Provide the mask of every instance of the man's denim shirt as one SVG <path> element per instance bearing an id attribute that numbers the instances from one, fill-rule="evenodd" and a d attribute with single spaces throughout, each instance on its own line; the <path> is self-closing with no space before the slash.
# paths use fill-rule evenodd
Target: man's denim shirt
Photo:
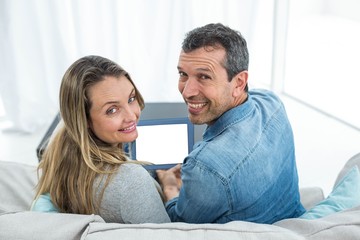
<path id="1" fill-rule="evenodd" d="M 207 127 L 203 135 L 203 141 L 197 143 L 194 149 L 184 161 L 182 168 L 182 178 L 183 184 L 178 197 L 166 202 L 166 209 L 172 221 L 181 221 L 191 223 L 224 223 L 235 220 L 239 220 L 263 223 L 272 223 L 285 218 L 299 217 L 305 211 L 300 202 L 297 171 L 294 153 L 294 143 L 292 130 L 283 105 L 279 98 L 267 90 L 254 90 L 249 92 L 248 100 L 241 105 L 226 112 L 212 125 Z"/>

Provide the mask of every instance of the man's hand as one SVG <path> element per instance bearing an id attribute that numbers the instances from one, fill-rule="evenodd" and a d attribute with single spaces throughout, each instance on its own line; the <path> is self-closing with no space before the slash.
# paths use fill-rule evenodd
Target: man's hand
<path id="1" fill-rule="evenodd" d="M 158 178 L 159 182 L 162 186 L 166 201 L 168 201 L 178 196 L 179 195 L 179 191 L 182 184 L 181 177 L 181 164 L 179 164 L 167 170 L 158 170 L 156 171 Z"/>

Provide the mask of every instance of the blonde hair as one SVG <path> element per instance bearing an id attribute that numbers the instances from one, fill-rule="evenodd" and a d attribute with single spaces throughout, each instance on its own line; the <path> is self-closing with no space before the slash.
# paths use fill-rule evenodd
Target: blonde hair
<path id="1" fill-rule="evenodd" d="M 122 143 L 115 147 L 99 139 L 88 127 L 90 116 L 89 112 L 92 104 L 88 96 L 88 92 L 89 88 L 98 82 L 103 80 L 107 76 L 111 76 L 116 77 L 125 76 L 135 88 L 136 99 L 142 111 L 144 107 L 144 100 L 127 72 L 116 63 L 108 59 L 98 56 L 86 56 L 73 63 L 64 74 L 60 89 L 60 111 L 63 124 L 55 134 L 45 150 L 39 165 L 38 170 L 40 177 L 37 187 L 35 199 L 45 193 L 49 193 L 54 204 L 58 208 L 60 212 L 70 213 L 87 214 L 98 213 L 98 209 L 104 190 L 108 184 L 113 173 L 116 172 L 120 165 L 128 160 L 127 155 L 124 153 Z M 100 195 L 99 199 L 94 199 L 94 180 L 100 174 L 104 175 L 101 177 L 107 176 L 105 185 Z"/>

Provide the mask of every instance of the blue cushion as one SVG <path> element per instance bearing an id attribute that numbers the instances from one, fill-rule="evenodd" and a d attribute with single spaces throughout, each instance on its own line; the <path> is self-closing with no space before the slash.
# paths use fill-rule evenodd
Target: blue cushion
<path id="1" fill-rule="evenodd" d="M 34 201 L 31 207 L 31 211 L 48 212 L 58 212 L 57 208 L 54 205 L 51 200 L 50 194 L 48 193 L 40 195 L 38 199 Z"/>
<path id="2" fill-rule="evenodd" d="M 300 218 L 307 219 L 315 219 L 323 217 L 333 213 L 352 208 L 360 205 L 360 175 L 358 167 L 355 166 L 349 170 L 349 171 L 340 181 L 334 188 L 328 197 L 303 214 Z"/>

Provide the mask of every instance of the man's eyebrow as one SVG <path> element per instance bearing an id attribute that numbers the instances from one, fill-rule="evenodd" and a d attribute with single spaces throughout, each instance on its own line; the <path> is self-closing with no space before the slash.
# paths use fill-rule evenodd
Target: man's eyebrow
<path id="1" fill-rule="evenodd" d="M 211 69 L 207 68 L 196 68 L 197 71 L 202 71 L 211 72 Z"/>
<path id="2" fill-rule="evenodd" d="M 211 72 L 211 69 L 209 68 L 197 68 L 194 70 L 200 71 Z M 176 68 L 181 71 L 183 69 L 179 66 Z"/>

